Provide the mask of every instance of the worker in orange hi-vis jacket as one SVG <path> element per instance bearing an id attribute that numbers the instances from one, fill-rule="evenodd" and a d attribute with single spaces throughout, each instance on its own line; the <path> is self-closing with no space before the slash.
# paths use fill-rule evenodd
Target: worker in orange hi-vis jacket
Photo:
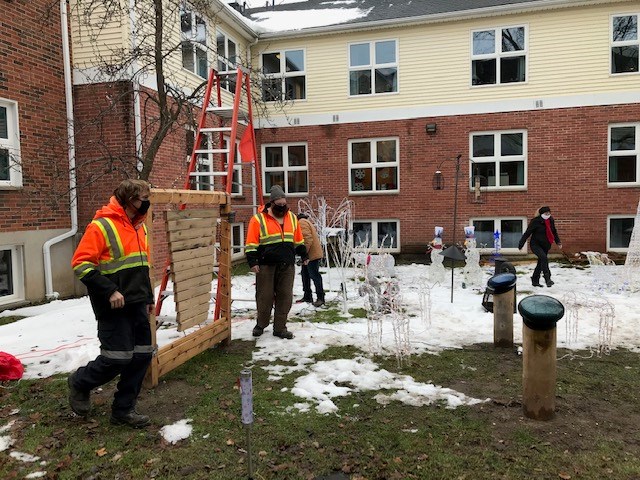
<path id="1" fill-rule="evenodd" d="M 149 417 L 136 412 L 135 406 L 153 351 L 149 321 L 154 302 L 149 270 L 150 255 L 144 221 L 150 205 L 150 185 L 143 180 L 124 180 L 117 187 L 109 203 L 96 212 L 94 219 L 87 227 L 72 259 L 72 266 L 77 277 L 86 285 L 93 310 L 97 320 L 100 355 L 68 377 L 70 407 L 76 414 L 86 416 L 90 411 L 90 391 L 120 375 L 112 405 L 111 422 L 115 424 L 124 424 L 138 428 L 150 424 Z"/>
<path id="2" fill-rule="evenodd" d="M 256 275 L 256 289 L 257 321 L 253 331 L 253 336 L 257 337 L 263 334 L 265 328 L 269 325 L 272 310 L 274 308 L 273 335 L 285 339 L 292 339 L 294 334 L 286 329 L 287 317 L 293 302 L 293 287 L 295 275 L 295 254 L 300 256 L 304 264 L 308 263 L 308 257 L 301 229 L 296 216 L 288 208 L 284 191 L 279 185 L 274 185 L 270 191 L 270 201 L 250 220 L 245 245 L 245 253 L 250 268 Z"/>

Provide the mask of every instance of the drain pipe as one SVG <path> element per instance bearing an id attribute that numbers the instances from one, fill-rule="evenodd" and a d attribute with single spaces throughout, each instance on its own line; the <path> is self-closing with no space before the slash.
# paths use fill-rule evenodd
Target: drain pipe
<path id="1" fill-rule="evenodd" d="M 60 0 L 61 26 L 61 35 L 62 39 L 65 92 L 67 123 L 69 170 L 69 184 L 70 206 L 71 230 L 46 241 L 43 246 L 45 282 L 45 294 L 47 300 L 54 300 L 59 297 L 59 293 L 53 290 L 52 270 L 51 259 L 51 246 L 75 235 L 78 230 L 78 218 L 77 199 L 75 157 L 75 143 L 72 86 L 69 39 L 68 14 L 66 0 Z"/>

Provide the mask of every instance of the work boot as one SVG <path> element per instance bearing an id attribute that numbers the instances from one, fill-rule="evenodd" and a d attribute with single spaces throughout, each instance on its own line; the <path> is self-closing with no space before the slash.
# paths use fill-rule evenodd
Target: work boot
<path id="1" fill-rule="evenodd" d="M 531 277 L 533 287 L 542 287 L 542 283 L 541 285 L 540 282 L 539 278 L 537 278 Z"/>
<path id="2" fill-rule="evenodd" d="M 293 339 L 294 337 L 293 333 L 285 329 L 285 330 L 279 332 L 275 332 L 274 330 L 273 334 L 275 336 L 284 339 Z"/>
<path id="3" fill-rule="evenodd" d="M 545 280 L 546 284 L 547 287 L 551 287 L 555 282 L 554 283 L 551 279 L 547 279 Z"/>
<path id="4" fill-rule="evenodd" d="M 252 334 L 254 337 L 258 337 L 262 335 L 264 331 L 264 328 L 257 325 L 253 328 Z"/>
<path id="5" fill-rule="evenodd" d="M 80 416 L 86 416 L 89 414 L 91 406 L 90 401 L 90 391 L 83 391 L 76 389 L 73 385 L 73 375 L 70 375 L 67 379 L 69 390 L 68 402 L 71 408 L 74 413 Z"/>
<path id="6" fill-rule="evenodd" d="M 130 411 L 125 413 L 113 412 L 112 413 L 110 418 L 110 422 L 115 425 L 126 425 L 130 426 L 134 428 L 141 428 L 146 426 L 150 424 L 150 418 L 147 416 L 136 412 L 134 408 Z"/>
<path id="7" fill-rule="evenodd" d="M 315 307 L 321 307 L 325 303 L 324 299 L 322 299 L 318 298 L 312 305 Z"/>
<path id="8" fill-rule="evenodd" d="M 303 303 L 311 303 L 314 301 L 311 299 L 303 297 L 295 301 L 296 304 Z"/>

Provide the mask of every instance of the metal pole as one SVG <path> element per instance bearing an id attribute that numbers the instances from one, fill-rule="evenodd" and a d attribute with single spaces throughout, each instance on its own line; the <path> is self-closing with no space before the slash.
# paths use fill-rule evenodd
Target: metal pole
<path id="1" fill-rule="evenodd" d="M 456 158 L 455 188 L 454 189 L 454 201 L 453 224 L 453 247 L 456 248 L 456 231 L 457 215 L 458 187 L 458 183 L 460 167 L 460 161 L 462 156 L 460 153 Z M 451 296 L 450 303 L 453 303 L 454 275 L 454 271 L 455 261 L 452 257 L 451 262 Z"/>
<path id="2" fill-rule="evenodd" d="M 241 372 L 240 381 L 241 403 L 242 408 L 241 421 L 244 426 L 246 431 L 247 447 L 247 456 L 248 476 L 249 480 L 253 479 L 252 451 L 251 446 L 251 433 L 253 421 L 252 388 L 252 373 L 250 369 L 243 369 Z"/>

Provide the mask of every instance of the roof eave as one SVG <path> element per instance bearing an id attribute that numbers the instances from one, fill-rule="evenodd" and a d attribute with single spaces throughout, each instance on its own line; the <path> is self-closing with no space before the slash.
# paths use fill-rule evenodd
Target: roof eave
<path id="1" fill-rule="evenodd" d="M 258 33 L 243 20 L 245 18 L 238 12 L 232 11 L 232 7 L 220 0 L 210 0 L 211 6 L 210 8 L 224 21 L 232 25 L 236 25 L 247 40 L 256 41 L 259 37 Z"/>
<path id="2" fill-rule="evenodd" d="M 393 19 L 355 23 L 351 23 L 307 28 L 300 30 L 293 30 L 273 32 L 266 32 L 258 34 L 259 40 L 304 37 L 331 34 L 330 33 L 368 30 L 400 26 L 444 22 L 454 20 L 464 20 L 483 17 L 559 8 L 565 8 L 598 4 L 623 2 L 627 0 L 541 0 L 534 3 L 521 3 L 468 10 Z"/>

